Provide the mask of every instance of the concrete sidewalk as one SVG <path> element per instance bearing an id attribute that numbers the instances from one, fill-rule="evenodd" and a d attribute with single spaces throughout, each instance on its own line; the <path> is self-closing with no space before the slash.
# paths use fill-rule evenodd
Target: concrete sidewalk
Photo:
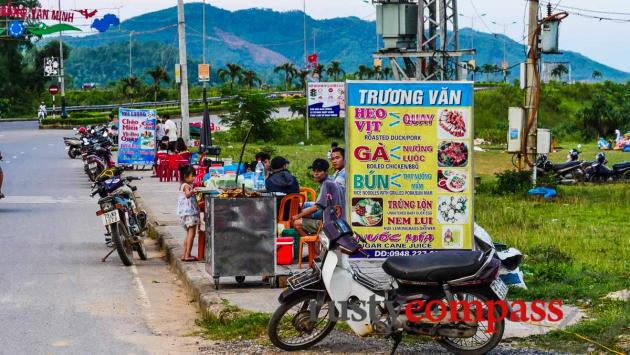
<path id="1" fill-rule="evenodd" d="M 129 172 L 128 175 L 143 176 L 143 180 L 136 182 L 141 203 L 148 214 L 151 226 L 158 235 L 158 239 L 163 247 L 167 252 L 169 262 L 182 277 L 190 293 L 199 303 L 201 311 L 204 315 L 219 314 L 227 302 L 240 308 L 251 311 L 271 313 L 278 307 L 277 297 L 283 289 L 272 289 L 258 277 L 247 277 L 246 282 L 240 286 L 233 278 L 221 278 L 219 290 L 215 290 L 212 277 L 206 270 L 204 262 L 186 263 L 180 261 L 185 232 L 179 223 L 176 213 L 179 186 L 179 182 L 159 182 L 158 178 L 151 177 L 152 172 Z M 552 328 L 507 321 L 504 338 L 523 337 L 550 332 Z M 581 320 L 585 315 L 576 307 L 563 305 L 564 319 L 557 323 L 542 323 L 545 325 L 564 328 Z M 196 239 L 192 254 L 196 256 L 197 246 Z"/>

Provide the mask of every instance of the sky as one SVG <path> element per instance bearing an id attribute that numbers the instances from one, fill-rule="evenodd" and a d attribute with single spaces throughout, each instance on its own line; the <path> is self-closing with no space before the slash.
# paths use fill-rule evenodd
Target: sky
<path id="1" fill-rule="evenodd" d="M 629 0 L 551 0 L 552 7 L 556 5 L 599 11 L 616 12 L 626 14 L 600 14 L 575 10 L 562 22 L 560 32 L 560 49 L 579 52 L 593 59 L 618 69 L 630 72 L 630 11 Z M 521 42 L 525 34 L 524 28 L 526 0 L 458 0 L 459 12 L 468 17 L 460 16 L 459 28 L 470 27 L 474 17 L 474 29 L 485 32 L 502 33 L 504 27 L 493 23 L 517 23 L 506 26 L 506 34 L 514 40 Z M 108 12 L 119 13 L 122 20 L 177 5 L 177 0 L 61 0 L 61 8 L 72 9 L 84 8 L 99 9 L 100 15 Z M 369 20 L 375 19 L 374 6 L 361 0 L 306 0 L 306 13 L 316 19 L 353 16 Z M 230 10 L 235 10 L 255 7 L 268 8 L 280 11 L 303 9 L 303 1 L 299 0 L 205 0 L 208 4 Z M 589 14 L 607 17 L 628 19 L 624 22 L 604 21 L 576 15 L 575 13 Z M 42 6 L 52 8 L 57 7 L 57 0 L 40 0 Z M 187 3 L 200 1 L 184 1 Z M 546 5 L 546 0 L 540 3 Z"/>

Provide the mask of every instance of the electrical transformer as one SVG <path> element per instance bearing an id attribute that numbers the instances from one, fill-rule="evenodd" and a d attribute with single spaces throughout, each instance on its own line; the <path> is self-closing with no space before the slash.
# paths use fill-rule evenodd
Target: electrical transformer
<path id="1" fill-rule="evenodd" d="M 415 48 L 418 29 L 418 9 L 417 4 L 404 0 L 393 0 L 376 4 L 376 16 L 378 33 L 383 36 L 384 45 L 384 49 L 408 49 Z"/>

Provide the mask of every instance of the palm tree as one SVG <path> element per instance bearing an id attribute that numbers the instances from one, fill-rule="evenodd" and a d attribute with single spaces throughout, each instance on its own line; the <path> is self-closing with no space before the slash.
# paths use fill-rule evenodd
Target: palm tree
<path id="1" fill-rule="evenodd" d="M 356 73 L 355 71 L 355 76 L 360 80 L 362 80 L 366 78 L 369 78 L 369 68 L 365 65 L 362 64 L 358 66 L 358 69 Z"/>
<path id="2" fill-rule="evenodd" d="M 323 80 L 323 76 L 325 73 L 326 72 L 325 67 L 323 64 L 318 64 L 316 68 L 313 70 L 313 74 L 317 73 L 319 76 L 319 80 L 321 81 Z"/>
<path id="3" fill-rule="evenodd" d="M 246 70 L 242 72 L 241 79 L 241 83 L 245 84 L 249 89 L 252 89 L 256 84 L 257 82 L 259 86 L 262 82 L 255 71 L 251 70 Z"/>
<path id="4" fill-rule="evenodd" d="M 240 79 L 242 76 L 243 69 L 237 64 L 230 63 L 232 64 L 227 64 L 225 69 L 223 68 L 218 70 L 218 75 L 221 80 L 225 82 L 227 78 L 229 78 L 230 84 L 230 91 L 234 90 L 233 89 L 233 85 L 236 79 Z"/>
<path id="5" fill-rule="evenodd" d="M 292 81 L 295 76 L 297 70 L 294 65 L 293 63 L 288 62 L 274 68 L 274 73 L 278 73 L 284 70 L 285 90 L 288 91 Z"/>
<path id="6" fill-rule="evenodd" d="M 550 73 L 552 77 L 555 77 L 559 79 L 557 80 L 561 80 L 562 79 L 562 75 L 567 74 L 568 74 L 568 69 L 565 65 L 561 64 L 559 64 L 553 69 L 552 69 L 551 73 Z"/>
<path id="7" fill-rule="evenodd" d="M 494 65 L 490 64 L 483 64 L 480 71 L 486 75 L 486 81 L 490 81 L 489 78 L 489 74 L 493 72 L 494 70 Z"/>
<path id="8" fill-rule="evenodd" d="M 598 80 L 602 78 L 603 76 L 601 72 L 597 70 L 594 70 L 592 74 L 592 78 L 595 80 Z"/>
<path id="9" fill-rule="evenodd" d="M 139 79 L 135 76 L 128 77 L 120 79 L 121 85 L 121 89 L 123 96 L 129 100 L 133 100 L 133 97 L 139 93 L 141 87 L 141 83 Z"/>
<path id="10" fill-rule="evenodd" d="M 393 74 L 393 72 L 391 68 L 390 67 L 386 67 L 382 69 L 382 74 L 385 80 L 388 80 Z"/>
<path id="11" fill-rule="evenodd" d="M 306 89 L 307 85 L 307 78 L 310 73 L 310 71 L 306 70 L 300 70 L 302 71 L 297 71 L 294 76 L 294 77 L 298 79 L 300 89 Z"/>
<path id="12" fill-rule="evenodd" d="M 373 74 L 375 79 L 380 80 L 383 78 L 383 73 L 382 69 L 380 65 L 376 65 L 378 66 L 374 66 L 373 70 L 372 68 L 372 72 Z"/>
<path id="13" fill-rule="evenodd" d="M 346 73 L 341 67 L 341 63 L 338 61 L 332 61 L 329 65 L 326 71 L 326 75 L 327 74 L 329 78 L 332 77 L 334 81 L 338 81 L 338 77 L 341 75 L 345 75 Z"/>
<path id="14" fill-rule="evenodd" d="M 154 90 L 154 102 L 158 101 L 157 100 L 157 94 L 160 88 L 160 85 L 162 80 L 168 83 L 170 79 L 167 72 L 161 65 L 157 65 L 154 70 L 150 70 L 146 73 L 153 79 L 152 89 Z"/>

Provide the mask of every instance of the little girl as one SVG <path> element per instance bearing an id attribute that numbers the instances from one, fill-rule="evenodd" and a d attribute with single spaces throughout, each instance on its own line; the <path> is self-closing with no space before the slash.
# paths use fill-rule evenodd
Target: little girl
<path id="1" fill-rule="evenodd" d="M 200 222 L 200 213 L 195 194 L 193 190 L 193 184 L 195 177 L 195 170 L 191 165 L 187 165 L 180 168 L 181 183 L 178 202 L 177 211 L 181 223 L 187 233 L 184 245 L 184 254 L 180 260 L 187 262 L 197 261 L 196 257 L 191 256 L 191 253 L 197 227 Z"/>

